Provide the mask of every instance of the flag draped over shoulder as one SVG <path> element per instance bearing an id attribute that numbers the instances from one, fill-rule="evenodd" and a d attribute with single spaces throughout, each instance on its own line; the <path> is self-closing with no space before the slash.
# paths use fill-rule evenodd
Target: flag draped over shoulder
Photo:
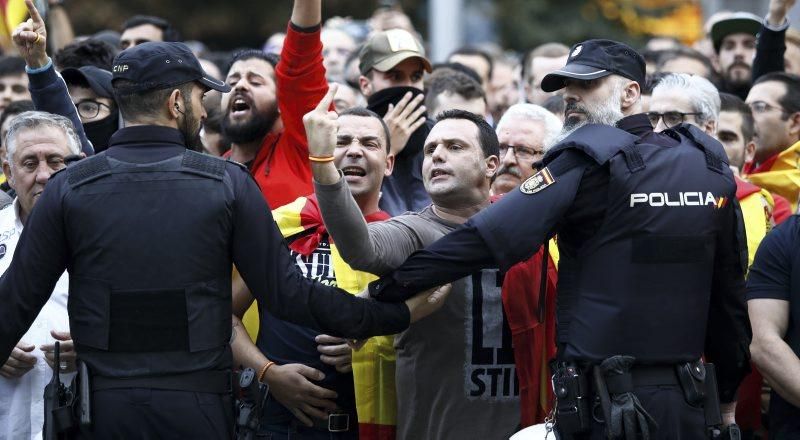
<path id="1" fill-rule="evenodd" d="M 756 167 L 752 164 L 746 164 L 744 171 L 746 180 L 758 186 L 787 199 L 791 204 L 792 213 L 797 211 L 800 194 L 800 141 Z"/>
<path id="2" fill-rule="evenodd" d="M 393 346 L 394 336 L 380 336 L 371 338 L 360 350 L 353 352 L 352 364 L 359 424 L 360 439 L 373 439 L 390 440 L 395 438 L 396 424 L 395 354 Z M 352 269 L 341 257 L 334 242 L 328 235 L 315 196 L 310 195 L 278 208 L 273 211 L 274 218 L 282 234 L 286 238 L 311 231 L 291 241 L 289 248 L 301 255 L 310 255 L 324 238 L 329 240 L 337 287 L 356 295 L 366 288 L 369 282 L 378 278 L 374 275 Z M 366 222 L 381 221 L 390 218 L 389 214 L 381 211 L 365 216 Z"/>

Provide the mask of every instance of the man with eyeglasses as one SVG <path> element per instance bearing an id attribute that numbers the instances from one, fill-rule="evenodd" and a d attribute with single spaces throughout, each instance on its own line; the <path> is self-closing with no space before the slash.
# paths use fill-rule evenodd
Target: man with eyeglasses
<path id="1" fill-rule="evenodd" d="M 499 153 L 500 165 L 492 183 L 491 192 L 495 195 L 504 194 L 514 189 L 531 176 L 534 172 L 533 164 L 542 158 L 547 150 L 561 130 L 562 123 L 557 117 L 544 108 L 534 104 L 515 104 L 506 111 L 498 123 L 496 130 L 499 142 Z"/>
<path id="2" fill-rule="evenodd" d="M 747 371 L 748 324 L 744 299 L 745 246 L 735 196 L 735 185 L 721 144 L 687 123 L 664 133 L 655 133 L 641 107 L 640 92 L 645 80 L 645 60 L 631 47 L 611 40 L 590 40 L 573 46 L 566 65 L 544 77 L 542 87 L 546 92 L 564 88 L 566 122 L 558 143 L 543 157 L 540 170 L 519 187 L 435 243 L 414 253 L 403 265 L 370 285 L 370 295 L 384 301 L 399 301 L 430 284 L 435 285 L 496 264 L 504 271 L 527 258 L 546 240 L 558 233 L 559 269 L 557 320 L 557 353 L 552 377 L 556 396 L 555 429 L 564 439 L 616 438 L 691 439 L 706 439 L 708 426 L 733 424 L 736 390 Z M 702 407 L 712 403 L 696 393 L 695 385 L 705 390 L 704 395 L 722 402 L 722 422 L 705 419 Z M 707 382 L 701 357 L 715 364 L 718 387 Z"/>
<path id="3" fill-rule="evenodd" d="M 695 125 L 710 136 L 714 136 L 716 132 L 716 127 L 720 104 L 720 100 L 717 88 L 706 79 L 697 75 L 681 74 L 668 74 L 660 80 L 653 90 L 650 105 L 650 110 L 647 114 L 649 120 L 656 132 L 676 127 L 685 122 Z"/>
<path id="4" fill-rule="evenodd" d="M 107 148 L 111 137 L 120 127 L 119 111 L 115 102 L 111 82 L 112 76 L 111 72 L 92 66 L 85 66 L 78 68 L 72 68 L 64 69 L 61 74 L 68 88 L 69 94 L 76 109 L 86 135 L 91 142 L 96 153 L 103 151 Z"/>
<path id="5" fill-rule="evenodd" d="M 760 77 L 753 86 L 747 97 L 746 102 L 751 108 L 755 124 L 755 154 L 753 160 L 746 164 L 743 170 L 748 180 L 757 185 L 786 198 L 792 204 L 792 212 L 797 210 L 800 193 L 800 171 L 797 164 L 797 156 L 800 151 L 800 77 L 782 72 L 773 72 Z"/>

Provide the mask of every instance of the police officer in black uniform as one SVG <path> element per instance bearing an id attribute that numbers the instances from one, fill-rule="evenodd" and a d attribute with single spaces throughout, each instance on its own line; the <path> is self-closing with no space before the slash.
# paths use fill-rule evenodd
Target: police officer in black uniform
<path id="1" fill-rule="evenodd" d="M 244 167 L 185 148 L 196 148 L 203 112 L 202 95 L 211 89 L 227 93 L 231 88 L 205 73 L 189 49 L 181 43 L 146 43 L 122 52 L 115 60 L 113 86 L 126 127 L 112 136 L 108 150 L 79 162 L 53 175 L 26 225 L 11 266 L 0 281 L 0 358 L 5 359 L 42 308 L 60 275 L 67 268 L 70 276 L 69 324 L 77 351 L 92 371 L 93 434 L 95 438 L 230 438 L 232 434 L 231 369 L 231 271 L 234 263 L 248 285 L 276 316 L 326 333 L 349 337 L 396 333 L 406 328 L 415 314 L 415 303 L 389 304 L 357 298 L 341 290 L 309 281 L 297 271 L 255 182 Z"/>
<path id="2" fill-rule="evenodd" d="M 504 270 L 529 257 L 546 240 L 557 234 L 560 255 L 557 316 L 557 356 L 553 371 L 557 404 L 555 430 L 563 438 L 617 438 L 708 439 L 707 424 L 721 425 L 718 413 L 705 418 L 703 408 L 716 405 L 711 367 L 699 361 L 702 355 L 717 367 L 719 397 L 724 403 L 724 422 L 732 423 L 736 388 L 748 368 L 749 331 L 743 294 L 746 253 L 734 183 L 721 145 L 690 125 L 655 134 L 638 101 L 645 74 L 643 58 L 627 45 L 607 40 L 589 40 L 573 47 L 565 67 L 546 76 L 541 86 L 546 92 L 565 88 L 567 137 L 550 149 L 536 174 L 497 203 L 471 218 L 467 223 L 428 248 L 413 255 L 400 268 L 369 286 L 373 297 L 394 302 L 430 286 L 456 279 L 481 268 L 497 265 Z"/>

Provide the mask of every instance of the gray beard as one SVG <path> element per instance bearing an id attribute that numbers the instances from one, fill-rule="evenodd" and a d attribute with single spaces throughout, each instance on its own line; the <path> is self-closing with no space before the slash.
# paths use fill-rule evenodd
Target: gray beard
<path id="1" fill-rule="evenodd" d="M 617 98 L 611 99 L 603 105 L 592 108 L 589 106 L 584 106 L 586 118 L 583 120 L 575 122 L 565 121 L 562 131 L 555 137 L 550 146 L 558 145 L 578 129 L 588 124 L 599 124 L 615 126 L 618 121 L 625 117 L 621 110 L 621 100 L 617 97 L 620 95 L 616 94 Z"/>

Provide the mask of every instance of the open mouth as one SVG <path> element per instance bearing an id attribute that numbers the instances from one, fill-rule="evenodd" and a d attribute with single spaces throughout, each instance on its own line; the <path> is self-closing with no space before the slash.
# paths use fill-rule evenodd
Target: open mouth
<path id="1" fill-rule="evenodd" d="M 241 97 L 235 97 L 231 104 L 231 114 L 234 115 L 245 114 L 252 108 L 248 101 Z"/>
<path id="2" fill-rule="evenodd" d="M 430 172 L 431 179 L 434 179 L 439 177 L 446 176 L 450 175 L 450 173 L 440 169 L 435 169 Z"/>
<path id="3" fill-rule="evenodd" d="M 354 166 L 349 166 L 342 168 L 342 172 L 346 177 L 349 176 L 362 177 L 366 176 L 366 170 L 360 167 Z"/>

